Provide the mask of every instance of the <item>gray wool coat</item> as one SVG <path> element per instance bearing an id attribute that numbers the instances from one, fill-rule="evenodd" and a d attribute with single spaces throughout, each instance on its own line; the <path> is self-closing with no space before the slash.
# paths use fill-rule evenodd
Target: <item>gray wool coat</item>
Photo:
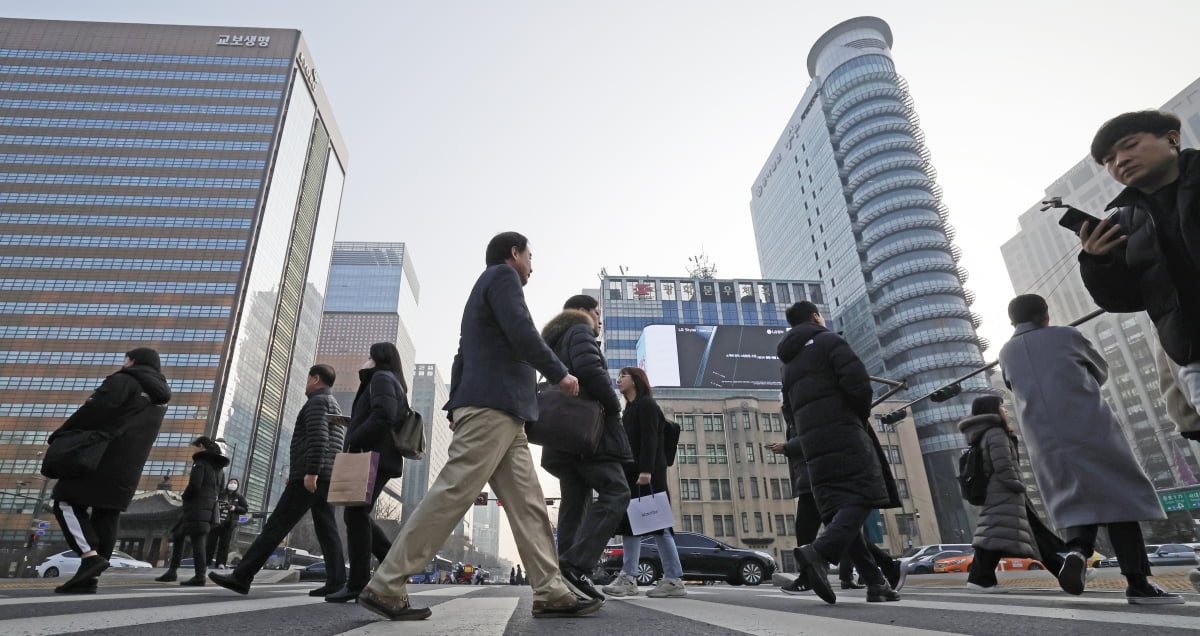
<path id="1" fill-rule="evenodd" d="M 999 552 L 1004 556 L 1040 558 L 1027 516 L 1025 503 L 1026 489 L 1020 478 L 1016 440 L 1008 435 L 1004 421 L 997 415 L 970 416 L 959 423 L 959 429 L 964 435 L 968 444 L 979 443 L 984 452 L 985 465 L 990 472 L 985 502 L 982 506 L 972 543 L 973 547 Z"/>
<path id="2" fill-rule="evenodd" d="M 1061 326 L 1037 327 L 1031 323 L 1021 323 L 999 354 L 1006 383 L 1013 392 L 1026 447 L 1052 525 L 1057 529 L 1096 524 L 1165 519 L 1165 514 L 1152 484 L 1139 464 L 1115 416 L 1102 398 L 1100 387 L 1107 379 L 1107 364 L 1095 346 L 1076 328 Z"/>

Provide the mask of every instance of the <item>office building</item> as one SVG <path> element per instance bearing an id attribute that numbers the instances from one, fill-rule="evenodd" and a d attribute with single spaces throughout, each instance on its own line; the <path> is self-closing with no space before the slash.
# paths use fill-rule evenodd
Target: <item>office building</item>
<path id="1" fill-rule="evenodd" d="M 1145 312 L 1129 314 L 1104 314 L 1077 327 L 1100 349 L 1109 365 L 1109 377 L 1101 391 L 1121 423 L 1140 463 L 1158 489 L 1195 484 L 1200 468 L 1192 443 L 1178 435 L 1167 416 L 1160 396 L 1155 359 L 1158 344 L 1155 329 Z M 1052 324 L 1067 324 L 1097 309 L 1082 281 L 1078 268 L 1079 238 L 1057 224 L 1063 210 L 1043 210 L 1040 201 L 1054 197 L 1102 218 L 1106 205 L 1124 188 L 1088 155 L 1044 189 L 1044 195 L 1019 217 L 1019 231 L 1002 245 L 1001 252 L 1016 293 L 1038 293 L 1048 300 Z M 1161 107 L 1182 119 L 1181 141 L 1183 147 L 1200 147 L 1200 78 Z"/>
<path id="2" fill-rule="evenodd" d="M 473 507 L 472 532 L 472 542 L 476 550 L 492 556 L 488 563 L 499 561 L 499 553 L 500 507 L 494 494 L 489 493 L 487 505 L 477 505 Z"/>
<path id="3" fill-rule="evenodd" d="M 907 380 L 911 390 L 901 396 L 921 396 L 981 366 L 986 342 L 975 333 L 981 319 L 968 309 L 974 296 L 961 286 L 968 274 L 958 264 L 960 250 L 950 242 L 954 235 L 907 86 L 893 64 L 891 27 L 876 17 L 860 17 L 843 22 L 824 33 L 810 50 L 807 67 L 812 80 L 751 188 L 750 206 L 762 272 L 765 277 L 821 281 L 832 317 L 873 375 Z M 969 540 L 973 529 L 955 480 L 962 438 L 956 427 L 974 398 L 994 391 L 978 376 L 962 384 L 962 395 L 947 402 L 917 404 L 908 423 L 916 425 L 943 540 L 954 543 Z"/>
<path id="4" fill-rule="evenodd" d="M 400 353 L 405 387 L 412 387 L 416 355 L 415 343 L 411 333 L 419 301 L 420 288 L 410 254 L 403 243 L 347 242 L 334 242 L 323 320 L 317 350 L 318 361 L 332 365 L 339 373 L 333 392 L 344 410 L 349 411 L 359 384 L 358 371 L 366 361 L 371 345 L 378 342 L 393 342 Z"/>
<path id="5" fill-rule="evenodd" d="M 410 397 L 412 408 L 422 415 L 424 421 L 427 451 L 421 460 L 405 460 L 404 476 L 401 481 L 400 500 L 402 504 L 402 521 L 406 522 L 417 504 L 423 499 L 429 487 L 448 460 L 448 451 L 452 435 L 447 414 L 442 407 L 448 402 L 448 388 L 435 364 L 416 364 Z"/>
<path id="6" fill-rule="evenodd" d="M 285 29 L 155 25 L 0 19 L 0 246 L 0 488 L 25 498 L 44 491 L 36 453 L 47 437 L 123 359 L 123 352 L 141 345 L 157 348 L 174 393 L 161 433 L 145 467 L 140 490 L 153 490 L 166 474 L 182 489 L 191 465 L 189 441 L 201 434 L 223 439 L 252 511 L 264 510 L 281 487 L 292 423 L 305 398 L 303 388 L 315 347 L 348 153 L 306 44 L 298 31 Z M 22 538 L 31 520 L 28 500 L 7 495 L 0 499 L 0 544 Z M 121 537 L 118 546 L 137 557 L 143 546 Z M 52 524 L 47 541 L 59 536 Z"/>

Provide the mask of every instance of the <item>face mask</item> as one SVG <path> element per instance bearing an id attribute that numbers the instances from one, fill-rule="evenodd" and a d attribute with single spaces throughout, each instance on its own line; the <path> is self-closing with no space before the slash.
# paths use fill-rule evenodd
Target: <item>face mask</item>
<path id="1" fill-rule="evenodd" d="M 238 488 L 238 483 L 236 482 L 229 482 L 227 486 L 228 491 L 236 491 Z"/>

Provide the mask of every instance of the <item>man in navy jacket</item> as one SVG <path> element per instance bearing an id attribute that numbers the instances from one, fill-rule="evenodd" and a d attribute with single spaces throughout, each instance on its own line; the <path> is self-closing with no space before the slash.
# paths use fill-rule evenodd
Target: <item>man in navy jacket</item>
<path id="1" fill-rule="evenodd" d="M 486 269 L 477 281 L 464 308 L 458 353 L 453 361 L 450 398 L 444 408 L 449 412 L 453 432 L 448 461 L 402 530 L 358 600 L 362 607 L 391 620 L 420 620 L 432 615 L 429 608 L 412 608 L 406 588 L 407 577 L 423 571 L 482 490 L 489 484 L 503 504 L 534 590 L 533 616 L 583 615 L 599 610 L 600 600 L 576 598 L 561 577 L 548 514 L 524 430 L 524 423 L 538 419 L 535 368 L 567 394 L 578 395 L 578 382 L 541 338 L 528 311 L 522 290 L 532 272 L 532 254 L 525 236 L 507 231 L 494 237 L 486 248 Z"/>

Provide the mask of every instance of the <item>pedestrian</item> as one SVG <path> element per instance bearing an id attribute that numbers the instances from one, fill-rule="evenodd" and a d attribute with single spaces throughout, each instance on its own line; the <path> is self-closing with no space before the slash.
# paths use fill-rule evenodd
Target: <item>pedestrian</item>
<path id="1" fill-rule="evenodd" d="M 1105 526 L 1127 584 L 1126 597 L 1130 604 L 1182 604 L 1181 596 L 1169 593 L 1146 581 L 1151 573 L 1139 522 L 1166 518 L 1154 487 L 1138 463 L 1120 425 L 1101 395 L 1101 385 L 1107 378 L 1108 364 L 1090 341 L 1074 327 L 1049 326 L 1049 309 L 1043 297 L 1026 293 L 1009 302 L 1008 314 L 1016 332 L 999 353 L 1005 381 L 1012 391 L 1033 470 L 1052 525 L 1062 533 L 1069 551 L 1059 572 L 1060 585 L 1070 594 L 1080 595 L 1086 587 L 1086 560 L 1092 555 L 1099 526 Z"/>
<path id="2" fill-rule="evenodd" d="M 642 496 L 668 492 L 666 451 L 664 444 L 663 414 L 653 397 L 653 392 L 645 372 L 638 367 L 625 367 L 620 370 L 616 384 L 626 401 L 622 419 L 634 462 L 625 466 L 625 474 L 631 496 Z M 686 597 L 687 592 L 682 579 L 682 569 L 672 527 L 668 527 L 645 535 L 635 535 L 625 514 L 616 529 L 623 539 L 623 563 L 621 572 L 603 591 L 614 596 L 632 596 L 638 593 L 637 573 L 643 536 L 653 536 L 662 563 L 663 573 L 655 588 L 646 593 L 648 597 Z"/>
<path id="3" fill-rule="evenodd" d="M 177 570 L 183 557 L 185 542 L 191 541 L 194 575 L 191 579 L 181 582 L 181 586 L 205 586 L 206 558 L 206 539 L 211 528 L 219 525 L 219 515 L 218 492 L 224 479 L 223 468 L 229 465 L 229 460 L 223 456 L 218 445 L 209 438 L 201 436 L 195 439 L 190 446 L 193 451 L 193 463 L 188 484 L 182 494 L 182 516 L 172 529 L 173 550 L 167 571 L 154 580 L 161 582 L 173 582 L 177 580 Z"/>
<path id="4" fill-rule="evenodd" d="M 237 566 L 228 574 L 209 573 L 209 579 L 221 586 L 241 594 L 248 594 L 253 578 L 263 567 L 293 527 L 311 510 L 312 521 L 326 567 L 326 584 L 310 591 L 309 596 L 324 596 L 340 589 L 346 582 L 343 551 L 332 509 L 327 500 L 334 456 L 342 449 L 345 435 L 339 406 L 331 391 L 337 374 L 329 365 L 319 364 L 310 368 L 304 390 L 308 398 L 298 413 L 291 439 L 289 473 L 285 487 L 259 535 L 245 553 Z"/>
<path id="5" fill-rule="evenodd" d="M 82 557 L 76 575 L 55 589 L 57 593 L 95 593 L 101 572 L 107 569 L 115 545 L 120 513 L 126 510 L 138 488 L 144 466 L 162 423 L 172 393 L 161 370 L 158 352 L 151 348 L 139 347 L 127 352 L 121 369 L 107 377 L 78 410 L 48 438 L 51 443 L 59 433 L 72 430 L 102 430 L 115 433 L 95 471 L 83 477 L 58 479 L 52 492 L 54 513 L 68 546 Z"/>
<path id="6" fill-rule="evenodd" d="M 559 569 L 568 586 L 578 595 L 605 600 L 590 579 L 590 572 L 599 561 L 609 538 L 627 513 L 630 491 L 623 466 L 633 462 L 632 450 L 621 421 L 620 404 L 610 378 L 606 361 L 596 340 L 600 333 L 601 323 L 598 301 L 590 295 L 583 294 L 570 297 L 564 304 L 564 310 L 543 328 L 542 337 L 580 384 L 580 398 L 598 403 L 603 413 L 604 427 L 598 447 L 589 455 L 571 454 L 548 446 L 543 449 L 541 463 L 548 472 L 559 479 L 561 498 L 558 520 Z"/>
<path id="7" fill-rule="evenodd" d="M 352 408 L 350 422 L 346 432 L 345 452 L 374 451 L 380 453 L 370 506 L 346 506 L 343 510 L 349 559 L 349 572 L 345 587 L 325 597 L 326 602 L 344 602 L 356 600 L 370 578 L 372 555 L 382 563 L 392 545 L 386 534 L 371 518 L 372 509 L 389 481 L 402 476 L 404 458 L 396 448 L 391 434 L 408 416 L 411 410 L 407 397 L 407 388 L 399 352 L 393 343 L 381 342 L 371 345 L 367 361 L 359 372 L 360 383 Z"/>
<path id="8" fill-rule="evenodd" d="M 1025 507 L 1026 489 L 1020 478 L 1017 437 L 1009 425 L 1007 412 L 997 396 L 982 396 L 972 402 L 972 415 L 959 423 L 959 429 L 964 435 L 968 445 L 977 445 L 982 449 L 983 462 L 988 478 L 985 500 L 981 507 L 973 540 L 974 556 L 969 568 L 967 587 L 968 591 L 982 593 L 1004 593 L 1008 590 L 998 584 L 995 571 L 1002 557 L 1025 557 L 1039 559 L 1041 555 L 1035 550 L 1033 535 Z"/>
<path id="9" fill-rule="evenodd" d="M 228 555 L 233 534 L 240 516 L 248 512 L 248 504 L 245 498 L 238 491 L 240 483 L 236 478 L 231 478 L 217 499 L 220 513 L 219 522 L 213 527 L 208 536 L 207 543 L 207 560 L 214 569 L 225 569 L 228 564 Z"/>
<path id="10" fill-rule="evenodd" d="M 828 329 L 815 303 L 803 301 L 793 304 L 785 314 L 791 327 L 778 346 L 777 353 L 783 365 L 783 410 L 790 413 L 797 429 L 801 451 L 806 461 L 811 488 L 825 529 L 816 539 L 795 549 L 798 566 L 805 583 L 826 603 L 836 603 L 836 595 L 827 581 L 828 564 L 845 556 L 853 562 L 867 586 L 867 602 L 899 601 L 901 596 L 890 586 L 868 549 L 863 536 L 864 524 L 872 509 L 900 507 L 895 483 L 869 421 L 872 391 L 865 366 L 842 337 Z"/>
<path id="11" fill-rule="evenodd" d="M 510 568 L 510 572 L 509 585 L 516 585 L 517 579 L 516 572 L 516 568 Z"/>
<path id="12" fill-rule="evenodd" d="M 534 594 L 532 612 L 535 617 L 590 614 L 600 608 L 599 600 L 577 598 L 563 581 L 558 570 L 551 525 L 524 429 L 525 422 L 538 419 L 535 369 L 567 395 L 577 395 L 579 383 L 541 339 L 529 313 L 522 289 L 532 272 L 532 254 L 527 238 L 513 231 L 493 236 L 485 253 L 486 267 L 469 295 L 462 318 L 459 349 L 452 366 L 450 398 L 446 405 L 453 433 L 448 460 L 407 523 L 403 525 L 386 559 L 382 561 L 359 599 L 359 605 L 390 620 L 419 620 L 431 615 L 429 608 L 413 608 L 405 585 L 409 576 L 422 571 L 469 509 L 484 486 L 489 484 L 504 506 L 522 557 L 528 563 Z"/>
<path id="13" fill-rule="evenodd" d="M 514 585 L 522 585 L 526 584 L 525 578 L 522 571 L 522 567 L 519 563 L 516 567 L 516 577 L 514 581 Z"/>

